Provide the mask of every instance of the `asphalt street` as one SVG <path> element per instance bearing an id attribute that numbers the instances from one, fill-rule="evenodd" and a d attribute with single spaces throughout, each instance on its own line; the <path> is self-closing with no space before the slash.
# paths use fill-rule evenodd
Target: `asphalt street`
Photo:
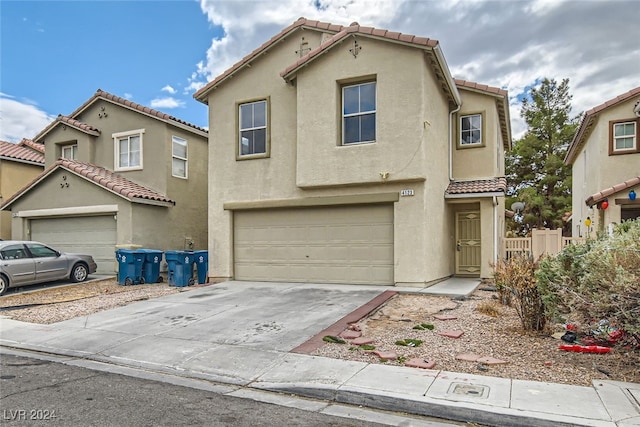
<path id="1" fill-rule="evenodd" d="M 258 400 L 227 396 L 219 393 L 152 380 L 100 371 L 39 359 L 7 354 L 2 354 L 0 361 L 0 425 L 35 426 L 210 426 L 338 426 L 342 427 L 398 425 L 411 426 L 448 426 L 461 424 L 448 424 L 419 417 L 412 418 L 354 407 L 343 407 L 351 417 L 335 416 L 299 408 L 305 406 L 305 400 L 282 396 L 290 405 L 267 403 Z M 383 425 L 374 420 L 387 420 Z"/>

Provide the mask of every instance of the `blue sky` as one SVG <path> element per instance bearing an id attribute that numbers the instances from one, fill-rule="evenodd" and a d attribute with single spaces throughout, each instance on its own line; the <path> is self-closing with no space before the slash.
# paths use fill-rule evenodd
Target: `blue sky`
<path id="1" fill-rule="evenodd" d="M 217 0 L 60 1 L 0 0 L 0 139 L 15 142 L 25 137 L 32 138 L 59 114 L 68 115 L 100 89 L 162 111 L 200 126 L 207 127 L 207 107 L 192 98 L 196 90 L 301 16 L 344 25 L 356 21 L 364 25 L 438 39 L 454 77 L 508 89 L 512 99 L 511 112 L 514 135 L 519 137 L 525 128 L 519 116 L 519 103 L 524 91 L 542 78 L 569 79 L 575 115 L 640 85 L 640 6 L 636 0 L 530 0 L 448 0 L 281 0 L 277 1 Z"/>

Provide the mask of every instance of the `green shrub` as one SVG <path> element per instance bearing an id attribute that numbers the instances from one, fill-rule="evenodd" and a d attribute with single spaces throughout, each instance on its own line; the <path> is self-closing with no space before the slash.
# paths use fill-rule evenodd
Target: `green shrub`
<path id="1" fill-rule="evenodd" d="M 640 219 L 624 222 L 615 228 L 612 236 L 604 235 L 583 244 L 567 246 L 559 255 L 543 260 L 536 275 L 539 289 L 546 308 L 546 315 L 557 320 L 566 320 L 568 313 L 587 328 L 594 329 L 603 320 L 609 324 L 632 334 L 640 334 Z"/>
<path id="2" fill-rule="evenodd" d="M 512 305 L 515 309 L 520 319 L 523 329 L 539 331 L 544 329 L 546 322 L 545 311 L 543 302 L 537 288 L 535 274 L 536 264 L 531 257 L 522 255 L 515 256 L 507 260 L 501 260 L 494 267 L 494 278 L 495 284 L 500 296 L 500 301 L 504 304 Z"/>

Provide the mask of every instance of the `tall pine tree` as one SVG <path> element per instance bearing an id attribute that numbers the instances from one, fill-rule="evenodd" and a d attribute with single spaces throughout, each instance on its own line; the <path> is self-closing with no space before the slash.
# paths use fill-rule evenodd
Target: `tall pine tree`
<path id="1" fill-rule="evenodd" d="M 507 207 L 517 200 L 525 203 L 525 209 L 511 221 L 507 222 L 509 229 L 521 236 L 528 235 L 533 228 L 559 228 L 563 226 L 562 215 L 571 209 L 571 167 L 564 164 L 563 160 L 579 123 L 579 117 L 570 118 L 571 104 L 572 97 L 569 92 L 569 79 L 564 79 L 559 85 L 556 80 L 544 78 L 540 84 L 532 89 L 528 97 L 523 100 L 521 114 L 529 128 L 522 138 L 514 142 L 512 151 L 506 155 L 506 171 L 509 186 L 508 190 Z"/>

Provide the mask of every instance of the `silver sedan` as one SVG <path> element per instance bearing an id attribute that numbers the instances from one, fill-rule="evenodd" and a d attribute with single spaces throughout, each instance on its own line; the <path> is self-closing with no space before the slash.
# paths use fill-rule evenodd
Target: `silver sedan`
<path id="1" fill-rule="evenodd" d="M 75 254 L 61 252 L 41 243 L 32 241 L 0 241 L 0 296 L 10 287 L 16 287 L 64 279 L 69 279 L 73 282 L 81 282 L 87 279 L 89 274 L 95 273 L 97 266 L 92 256 L 85 254 Z"/>

